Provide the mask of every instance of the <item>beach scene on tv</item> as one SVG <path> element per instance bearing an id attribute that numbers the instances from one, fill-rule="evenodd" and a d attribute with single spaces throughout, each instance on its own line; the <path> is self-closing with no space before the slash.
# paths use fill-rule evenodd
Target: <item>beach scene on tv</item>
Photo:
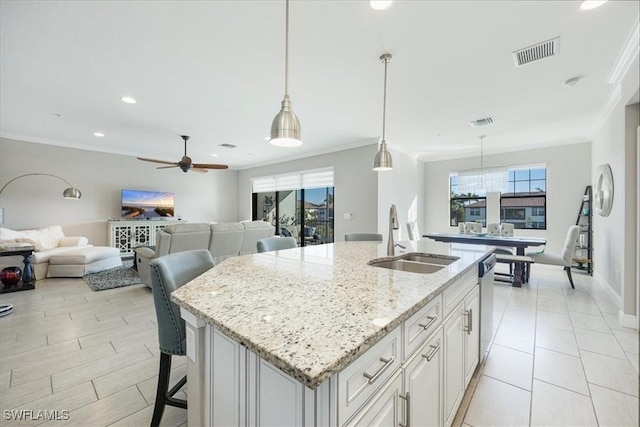
<path id="1" fill-rule="evenodd" d="M 170 192 L 141 191 L 137 190 L 122 190 L 122 201 L 121 216 L 125 218 L 136 219 L 145 219 L 163 217 L 174 217 L 174 193 Z"/>

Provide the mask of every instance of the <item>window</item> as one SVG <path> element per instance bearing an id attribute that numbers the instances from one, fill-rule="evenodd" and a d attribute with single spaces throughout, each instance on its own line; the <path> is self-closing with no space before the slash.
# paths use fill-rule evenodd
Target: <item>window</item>
<path id="1" fill-rule="evenodd" d="M 334 201 L 333 168 L 256 178 L 252 179 L 253 194 L 252 213 L 253 220 L 264 220 L 270 222 L 276 229 L 276 234 L 297 238 L 299 246 L 314 244 L 329 243 L 334 241 Z"/>
<path id="2" fill-rule="evenodd" d="M 500 203 L 501 221 L 512 223 L 515 228 L 524 229 L 546 229 L 546 167 L 536 167 L 534 168 L 521 168 L 509 170 L 508 189 L 506 193 L 501 194 Z"/>
<path id="3" fill-rule="evenodd" d="M 484 194 L 468 193 L 462 194 L 458 192 L 458 178 L 455 173 L 450 176 L 450 226 L 457 226 L 460 222 L 473 221 L 480 222 L 486 227 L 486 198 Z"/>

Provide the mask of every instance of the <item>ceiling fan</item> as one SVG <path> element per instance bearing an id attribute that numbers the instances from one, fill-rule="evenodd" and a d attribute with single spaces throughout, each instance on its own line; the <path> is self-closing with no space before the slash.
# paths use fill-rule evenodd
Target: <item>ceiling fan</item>
<path id="1" fill-rule="evenodd" d="M 159 169 L 178 167 L 185 173 L 191 170 L 202 173 L 208 172 L 208 169 L 227 169 L 228 165 L 216 164 L 193 163 L 191 158 L 187 156 L 187 142 L 190 137 L 186 135 L 181 135 L 181 137 L 184 141 L 184 146 L 185 154 L 179 162 L 174 162 L 137 157 L 139 160 L 169 165 L 171 166 L 161 166 L 156 168 Z"/>

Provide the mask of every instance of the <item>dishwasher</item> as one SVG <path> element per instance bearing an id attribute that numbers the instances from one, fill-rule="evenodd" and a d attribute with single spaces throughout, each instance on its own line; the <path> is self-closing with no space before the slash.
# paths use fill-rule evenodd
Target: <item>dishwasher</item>
<path id="1" fill-rule="evenodd" d="M 478 274 L 480 291 L 480 346 L 480 363 L 486 358 L 493 335 L 493 314 L 494 294 L 493 290 L 494 282 L 494 269 L 496 262 L 496 257 L 493 253 L 480 261 Z"/>

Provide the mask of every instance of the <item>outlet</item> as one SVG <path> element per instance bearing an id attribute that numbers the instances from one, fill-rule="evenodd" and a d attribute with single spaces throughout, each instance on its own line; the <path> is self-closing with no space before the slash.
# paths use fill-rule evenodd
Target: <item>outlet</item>
<path id="1" fill-rule="evenodd" d="M 348 220 L 354 219 L 353 218 L 353 214 L 351 213 L 344 213 L 343 215 L 343 219 Z"/>
<path id="2" fill-rule="evenodd" d="M 195 331 L 188 326 L 186 329 L 186 354 L 195 364 L 196 360 L 196 356 Z"/>

